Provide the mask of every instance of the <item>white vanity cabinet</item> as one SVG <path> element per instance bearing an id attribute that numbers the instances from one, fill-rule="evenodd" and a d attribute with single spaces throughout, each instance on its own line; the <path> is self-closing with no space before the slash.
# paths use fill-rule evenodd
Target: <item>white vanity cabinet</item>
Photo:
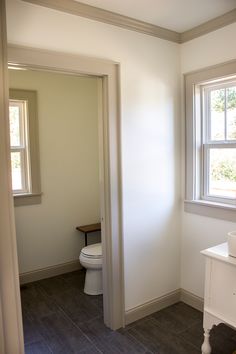
<path id="1" fill-rule="evenodd" d="M 217 325 L 220 323 L 224 323 L 236 328 L 236 258 L 228 255 L 228 243 L 224 243 L 201 252 L 206 258 L 205 283 L 204 308 L 204 317 L 203 321 L 204 333 L 204 341 L 202 347 L 202 354 L 211 354 L 211 349 L 209 341 L 210 331 L 213 325 Z"/>

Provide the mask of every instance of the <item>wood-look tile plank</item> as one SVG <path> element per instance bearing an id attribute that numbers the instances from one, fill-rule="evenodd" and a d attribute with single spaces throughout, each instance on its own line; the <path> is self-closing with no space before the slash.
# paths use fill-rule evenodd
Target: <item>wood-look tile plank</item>
<path id="1" fill-rule="evenodd" d="M 25 345 L 25 354 L 52 354 L 52 352 L 51 351 L 43 341 L 39 341 Z"/>
<path id="2" fill-rule="evenodd" d="M 51 296 L 56 294 L 61 293 L 67 290 L 68 290 L 68 285 L 64 278 L 61 276 L 58 276 L 54 277 L 41 280 L 37 282 L 38 284 L 48 296 Z"/>
<path id="3" fill-rule="evenodd" d="M 166 328 L 170 332 L 177 334 L 182 332 L 193 325 L 197 323 L 202 323 L 203 320 L 202 315 L 200 312 L 185 304 L 180 302 L 167 308 L 153 314 L 152 316 L 159 324 L 162 328 Z"/>
<path id="4" fill-rule="evenodd" d="M 102 309 L 94 303 L 93 297 L 80 293 L 78 293 L 76 289 L 68 289 L 68 290 L 55 296 L 54 297 L 55 301 L 63 310 L 67 315 L 69 317 L 74 321 L 78 323 L 90 320 L 102 315 Z"/>
<path id="5" fill-rule="evenodd" d="M 103 302 L 102 296 L 89 296 L 83 293 L 85 273 L 83 270 L 25 285 L 21 292 L 26 354 L 61 354 L 80 353 L 89 354 L 102 353 L 117 354 L 121 353 L 190 354 L 199 354 L 203 339 L 202 318 L 202 313 L 182 303 L 179 303 L 131 324 L 125 328 L 115 332 L 110 330 L 104 325 L 102 308 Z M 236 332 L 225 325 L 220 325 L 212 329 L 210 338 L 212 347 L 212 354 L 232 354 L 236 347 Z"/>
<path id="6" fill-rule="evenodd" d="M 121 333 L 117 331 L 113 331 L 105 326 L 103 322 L 103 318 L 101 317 L 93 320 L 78 324 L 82 331 L 96 346 L 101 352 L 105 354 L 132 353 L 152 353 L 134 338 L 125 332 Z"/>
<path id="7" fill-rule="evenodd" d="M 83 292 L 85 280 L 85 276 L 86 272 L 84 269 L 81 270 L 65 274 L 62 275 L 63 279 L 66 281 L 68 288 L 75 288 Z"/>
<path id="8" fill-rule="evenodd" d="M 42 341 L 43 339 L 40 333 L 32 320 L 25 314 L 23 314 L 23 325 L 24 339 L 24 343 L 27 344 L 38 342 Z"/>
<path id="9" fill-rule="evenodd" d="M 25 288 L 21 292 L 21 299 L 22 309 L 23 313 L 27 315 L 31 318 L 39 318 L 50 314 L 58 310 L 58 307 L 55 302 L 43 293 L 41 289 L 37 283 L 31 283 Z"/>
<path id="10" fill-rule="evenodd" d="M 203 324 L 200 322 L 199 322 L 190 327 L 189 326 L 186 330 L 179 334 L 179 337 L 190 343 L 196 347 L 198 349 L 200 349 L 204 339 L 203 334 Z"/>
<path id="11" fill-rule="evenodd" d="M 129 334 L 136 338 L 146 347 L 151 351 L 155 353 L 162 354 L 198 354 L 201 352 L 190 344 L 181 339 L 178 335 L 172 333 L 167 331 L 166 328 L 162 328 L 154 319 L 148 319 L 150 320 L 143 322 L 145 323 L 140 323 L 134 327 L 128 330 Z"/>
<path id="12" fill-rule="evenodd" d="M 63 313 L 58 312 L 42 318 L 38 322 L 38 329 L 44 340 L 47 345 L 53 353 L 61 354 L 80 353 L 97 352 L 97 350 L 93 344 L 84 335 L 81 330 L 74 325 Z"/>

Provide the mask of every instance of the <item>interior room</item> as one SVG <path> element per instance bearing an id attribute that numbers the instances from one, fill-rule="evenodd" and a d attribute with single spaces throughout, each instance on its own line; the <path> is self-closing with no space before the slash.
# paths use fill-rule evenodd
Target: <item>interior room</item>
<path id="1" fill-rule="evenodd" d="M 235 274 L 236 264 L 236 48 L 234 44 L 236 31 L 236 0 L 206 0 L 198 2 L 186 0 L 111 1 L 99 0 L 7 0 L 1 2 L 0 21 L 1 72 L 0 129 L 0 193 L 3 206 L 0 211 L 0 354 L 41 353 L 114 353 L 233 354 L 236 350 Z M 16 196 L 19 185 L 12 184 L 11 152 L 21 154 L 22 144 L 10 144 L 9 102 L 21 112 L 29 112 L 37 106 L 35 123 L 24 121 L 25 133 L 19 133 L 19 139 L 29 137 L 29 150 L 21 159 L 21 166 L 29 166 L 21 176 L 21 192 Z M 87 263 L 87 259 L 100 267 L 92 268 L 101 271 L 98 282 Z M 84 247 L 99 244 L 100 253 L 93 249 Z M 26 95 L 35 96 L 37 105 Z M 20 161 L 13 160 L 17 170 Z"/>

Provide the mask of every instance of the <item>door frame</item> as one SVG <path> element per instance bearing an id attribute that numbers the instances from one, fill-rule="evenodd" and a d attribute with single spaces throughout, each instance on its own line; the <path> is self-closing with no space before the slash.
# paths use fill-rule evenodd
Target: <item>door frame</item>
<path id="1" fill-rule="evenodd" d="M 120 77 L 119 64 L 115 62 L 45 50 L 10 45 L 7 49 L 8 63 L 16 66 L 79 75 L 90 75 L 103 78 L 99 82 L 100 87 L 99 102 L 99 140 L 101 211 L 103 262 L 104 322 L 108 327 L 114 330 L 124 326 L 125 311 L 124 306 L 124 285 L 123 262 L 122 225 L 121 160 L 121 144 L 120 133 L 121 129 L 120 114 Z M 0 259 L 10 253 L 15 252 L 11 257 L 16 267 L 11 266 L 10 269 L 0 268 L 0 276 L 10 271 L 14 280 L 16 308 L 18 315 L 18 338 L 21 338 L 22 328 L 20 310 L 19 277 L 17 262 L 14 213 L 11 194 L 9 140 L 9 127 L 5 131 L 5 143 L 4 147 L 7 151 L 4 162 L 1 158 L 0 169 L 7 169 L 7 180 L 5 184 L 8 191 L 8 195 L 4 203 L 4 208 L 12 213 L 8 225 L 12 231 L 11 237 L 14 245 L 10 244 L 0 248 Z M 8 87 L 5 83 L 4 113 L 5 125 L 8 117 Z M 10 306 L 7 296 L 3 294 L 2 309 Z M 12 336 L 6 335 L 5 341 L 12 340 Z M 3 316 L 3 330 L 6 324 Z M 13 353 L 23 353 L 19 349 Z M 0 284 L 1 291 L 4 284 Z M 4 77 L 7 78 L 7 72 Z"/>

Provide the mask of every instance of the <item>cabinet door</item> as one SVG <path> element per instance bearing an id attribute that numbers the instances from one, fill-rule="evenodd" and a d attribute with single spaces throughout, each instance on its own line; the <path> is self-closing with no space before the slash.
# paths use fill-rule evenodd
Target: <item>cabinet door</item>
<path id="1" fill-rule="evenodd" d="M 229 321 L 235 325 L 236 325 L 236 266 L 216 260 L 212 260 L 211 274 L 210 281 L 210 288 L 209 286 L 210 293 L 208 307 L 215 313 L 221 316 L 225 321 Z"/>

